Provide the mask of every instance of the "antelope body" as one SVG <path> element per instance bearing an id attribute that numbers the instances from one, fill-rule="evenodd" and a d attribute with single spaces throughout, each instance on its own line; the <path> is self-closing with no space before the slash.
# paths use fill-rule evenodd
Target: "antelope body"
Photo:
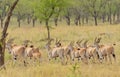
<path id="1" fill-rule="evenodd" d="M 96 47 L 96 51 L 97 50 L 99 54 L 99 59 L 101 56 L 101 59 L 104 59 L 105 57 L 106 61 L 108 56 L 110 62 L 113 63 L 111 61 L 111 57 L 112 55 L 115 61 L 116 59 L 115 52 L 114 51 L 114 47 L 111 45 L 99 45 L 101 38 L 100 37 L 95 39 L 95 43 L 94 43 Z"/>
<path id="2" fill-rule="evenodd" d="M 32 57 L 35 61 L 35 59 L 39 59 L 40 61 L 41 57 L 41 51 L 40 53 L 39 48 L 31 46 L 29 48 L 28 46 L 25 50 L 26 55 L 28 58 L 29 56 L 31 60 Z"/>
<path id="3" fill-rule="evenodd" d="M 59 57 L 61 60 L 62 65 L 64 62 L 64 48 L 60 47 L 56 47 L 52 48 L 50 46 L 51 40 L 49 41 L 48 42 L 45 47 L 47 49 L 49 60 L 53 59 L 51 58 L 55 58 Z"/>

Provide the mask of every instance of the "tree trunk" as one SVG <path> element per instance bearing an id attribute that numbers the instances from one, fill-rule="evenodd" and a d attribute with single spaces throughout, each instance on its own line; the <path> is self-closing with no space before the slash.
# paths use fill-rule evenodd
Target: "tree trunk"
<path id="1" fill-rule="evenodd" d="M 30 16 L 28 16 L 27 19 L 27 23 L 30 24 Z"/>
<path id="2" fill-rule="evenodd" d="M 79 19 L 75 18 L 74 22 L 77 27 L 78 25 L 78 20 Z"/>
<path id="3" fill-rule="evenodd" d="M 84 24 L 84 14 L 82 17 L 82 24 Z"/>
<path id="4" fill-rule="evenodd" d="M 81 25 L 80 16 L 81 15 L 77 16 L 76 17 L 74 21 L 74 22 L 76 26 Z"/>
<path id="5" fill-rule="evenodd" d="M 1 28 L 3 28 L 3 18 L 1 18 Z"/>
<path id="6" fill-rule="evenodd" d="M 86 18 L 86 22 L 88 25 L 89 20 L 87 15 Z"/>
<path id="7" fill-rule="evenodd" d="M 33 18 L 32 23 L 33 21 L 33 27 L 35 27 L 35 24 L 36 18 Z"/>
<path id="8" fill-rule="evenodd" d="M 17 19 L 18 25 L 19 29 L 21 27 L 21 23 L 19 18 Z"/>
<path id="9" fill-rule="evenodd" d="M 5 46 L 5 39 L 6 38 L 0 40 L 1 45 L 0 43 L 0 67 L 4 65 L 5 64 L 4 59 Z M 5 70 L 5 65 L 4 68 Z"/>
<path id="10" fill-rule="evenodd" d="M 118 9 L 117 16 L 117 22 L 119 22 L 120 20 L 120 13 Z"/>
<path id="11" fill-rule="evenodd" d="M 89 14 L 87 12 L 85 15 L 86 20 L 85 18 L 86 22 L 87 25 L 89 21 Z"/>
<path id="12" fill-rule="evenodd" d="M 112 24 L 112 21 L 111 14 L 109 14 L 109 23 Z"/>
<path id="13" fill-rule="evenodd" d="M 70 18 L 67 19 L 67 23 L 70 27 Z"/>
<path id="14" fill-rule="evenodd" d="M 116 18 L 115 19 L 116 13 L 114 13 L 113 16 L 113 22 L 115 22 Z"/>
<path id="15" fill-rule="evenodd" d="M 105 20 L 105 14 L 103 14 L 102 17 L 102 21 L 104 24 Z"/>
<path id="16" fill-rule="evenodd" d="M 47 39 L 50 40 L 50 29 L 48 24 L 48 20 L 46 20 L 45 25 L 46 23 L 47 32 L 48 36 Z"/>
<path id="17" fill-rule="evenodd" d="M 94 16 L 93 14 L 95 26 L 97 26 L 98 25 L 97 20 L 97 18 L 98 16 L 96 11 L 94 11 Z"/>
<path id="18" fill-rule="evenodd" d="M 58 17 L 56 17 L 55 19 L 54 17 L 55 26 L 58 26 Z"/>
<path id="19" fill-rule="evenodd" d="M 112 13 L 111 6 L 108 8 L 110 9 L 109 16 L 109 21 L 111 25 L 112 23 L 112 18 L 111 17 Z"/>
<path id="20" fill-rule="evenodd" d="M 97 16 L 94 16 L 95 26 L 97 26 L 98 25 L 97 20 Z"/>
<path id="21" fill-rule="evenodd" d="M 79 16 L 79 20 L 78 21 L 80 26 L 81 24 L 81 16 Z"/>
<path id="22" fill-rule="evenodd" d="M 41 19 L 40 21 L 39 21 L 41 25 L 42 23 Z"/>
<path id="23" fill-rule="evenodd" d="M 8 34 L 7 35 L 7 30 L 9 25 L 10 19 L 12 15 L 12 13 L 15 7 L 19 0 L 16 0 L 10 8 L 7 15 L 4 26 L 2 33 L 2 35 L 0 41 L 0 66 L 4 66 L 4 59 L 5 45 L 5 41 L 6 37 Z"/>
<path id="24" fill-rule="evenodd" d="M 70 17 L 68 16 L 66 16 L 66 21 L 68 26 L 70 26 Z"/>

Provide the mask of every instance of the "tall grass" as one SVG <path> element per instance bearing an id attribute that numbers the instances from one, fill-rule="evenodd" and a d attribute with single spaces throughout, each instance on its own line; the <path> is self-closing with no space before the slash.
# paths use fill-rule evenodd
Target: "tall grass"
<path id="1" fill-rule="evenodd" d="M 70 71 L 70 68 L 76 68 L 72 65 L 70 64 L 63 66 L 60 63 L 60 62 L 53 60 L 50 62 L 47 61 L 47 54 L 45 49 L 44 48 L 46 41 L 40 41 L 41 39 L 45 39 L 47 36 L 47 32 L 45 27 L 43 26 L 37 26 L 33 28 L 34 27 L 27 26 L 23 26 L 20 28 L 13 26 L 11 26 L 8 30 L 9 35 L 8 35 L 7 39 L 14 37 L 15 37 L 15 43 L 20 44 L 24 43 L 23 42 L 23 40 L 28 39 L 32 41 L 35 46 L 40 48 L 41 49 L 42 57 L 44 60 L 43 62 L 39 64 L 39 63 L 30 64 L 29 63 L 27 67 L 25 67 L 20 63 L 19 63 L 14 66 L 12 65 L 12 61 L 8 64 L 6 65 L 7 69 L 5 70 L 0 71 L 0 77 L 71 77 L 76 75 L 72 75 L 74 74 L 78 74 L 76 76 L 87 77 L 120 77 L 120 51 L 119 53 L 120 47 L 120 25 L 111 25 L 113 26 L 108 25 L 104 25 L 96 27 L 97 26 L 71 26 L 59 25 L 58 27 L 54 27 L 54 29 L 51 29 L 51 37 L 54 38 L 60 38 L 62 41 L 63 46 L 68 44 L 69 42 L 73 40 L 75 41 L 82 38 L 87 39 L 89 40 L 88 44 L 93 44 L 94 38 L 100 33 L 108 33 L 110 37 L 106 36 L 106 35 L 102 37 L 101 45 L 102 44 L 111 44 L 116 43 L 115 50 L 115 51 L 117 58 L 117 62 L 113 62 L 113 64 L 109 64 L 108 62 L 104 62 L 103 64 L 95 63 L 97 64 L 91 63 L 90 63 L 87 65 L 86 65 L 82 63 L 81 62 L 76 65 L 80 67 L 78 68 L 74 69 L 78 71 L 76 72 L 73 73 L 71 69 Z M 6 52 L 5 57 L 6 58 L 6 62 L 12 57 Z M 55 42 L 51 43 L 54 44 L 54 43 Z"/>

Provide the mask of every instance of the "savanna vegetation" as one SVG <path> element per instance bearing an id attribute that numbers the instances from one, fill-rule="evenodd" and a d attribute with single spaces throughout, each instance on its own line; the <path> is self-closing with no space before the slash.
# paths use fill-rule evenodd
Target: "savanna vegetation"
<path id="1" fill-rule="evenodd" d="M 6 44 L 7 40 L 14 38 L 14 43 L 18 45 L 22 45 L 24 40 L 29 40 L 33 42 L 29 43 L 40 49 L 42 61 L 41 62 L 32 60 L 27 60 L 27 66 L 23 66 L 23 62 L 19 61 L 19 60 L 14 63 L 13 56 L 9 54 L 7 49 L 6 48 L 5 52 L 4 49 L 0 52 L 4 52 L 4 61 L 6 62 L 0 68 L 0 77 L 54 77 L 119 77 L 120 75 L 120 51 L 119 53 L 120 47 L 119 48 L 120 38 L 120 23 L 119 25 L 120 19 L 120 1 L 118 0 L 18 0 L 18 3 L 12 13 L 10 24 L 7 24 L 8 28 L 8 29 L 5 34 L 7 34 L 4 38 L 4 39 L 3 43 L 0 43 L 1 47 L 3 45 L 2 44 Z M 117 44 L 114 46 L 116 57 L 116 63 L 112 58 L 112 65 L 109 61 L 103 61 L 103 63 L 96 62 L 95 64 L 92 60 L 89 60 L 88 64 L 83 63 L 82 61 L 78 62 L 76 58 L 73 64 L 69 63 L 65 65 L 61 65 L 60 60 L 59 58 L 50 60 L 49 62 L 45 46 L 49 39 L 53 39 L 55 40 L 51 42 L 51 46 L 54 47 L 55 41 L 56 38 L 61 40 L 62 47 L 68 45 L 71 41 L 75 41 L 75 42 L 82 39 L 88 40 L 87 46 L 88 45 L 94 45 L 94 38 L 101 34 L 104 34 L 100 37 L 102 38 L 100 44 L 105 44 L 110 45 Z M 13 4 L 15 0 L 0 0 L 0 20 L 1 26 L 0 31 L 2 31 L 1 35 L 1 39 L 4 33 L 3 32 L 6 27 L 5 28 L 5 23 L 8 16 L 9 10 Z M 5 69 L 3 69 L 3 66 L 5 66 Z M 5 45 L 2 47 L 5 48 Z"/>

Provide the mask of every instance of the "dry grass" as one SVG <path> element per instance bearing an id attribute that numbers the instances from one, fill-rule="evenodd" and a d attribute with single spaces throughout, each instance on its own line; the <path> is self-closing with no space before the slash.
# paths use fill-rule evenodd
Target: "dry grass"
<path id="1" fill-rule="evenodd" d="M 116 43 L 115 50 L 115 51 L 117 58 L 117 62 L 112 64 L 106 63 L 101 64 L 97 63 L 98 64 L 90 63 L 89 65 L 85 65 L 82 63 L 78 63 L 79 68 L 76 69 L 74 73 L 73 73 L 71 69 L 75 67 L 74 66 L 69 64 L 64 66 L 61 65 L 59 61 L 53 61 L 49 63 L 47 60 L 46 52 L 45 51 L 44 46 L 46 42 L 47 41 L 38 41 L 45 38 L 46 38 L 47 34 L 46 29 L 44 26 L 36 26 L 35 28 L 28 26 L 18 28 L 14 26 L 10 27 L 9 31 L 8 29 L 9 34 L 8 38 L 14 37 L 16 38 L 15 42 L 18 44 L 22 44 L 22 41 L 26 39 L 32 40 L 34 45 L 40 47 L 42 52 L 43 57 L 45 61 L 39 64 L 39 63 L 30 64 L 26 67 L 22 67 L 24 66 L 21 64 L 16 64 L 14 67 L 11 61 L 6 67 L 7 67 L 7 70 L 4 70 L 0 71 L 0 77 L 120 77 L 120 60 L 119 53 L 120 55 L 119 49 L 120 51 L 120 25 L 106 26 L 105 25 L 96 27 L 97 26 L 70 26 L 70 27 L 62 25 L 63 26 L 54 27 L 54 29 L 51 29 L 51 36 L 54 38 L 59 38 L 65 41 L 62 41 L 63 45 L 67 45 L 70 41 L 74 40 L 83 39 L 81 38 L 89 39 L 89 44 L 93 44 L 92 43 L 94 39 L 99 33 L 103 33 L 104 32 L 109 34 L 110 36 L 111 37 L 105 36 L 103 36 L 101 43 L 104 44 L 111 44 Z M 6 61 L 10 59 L 11 56 L 6 52 Z"/>

